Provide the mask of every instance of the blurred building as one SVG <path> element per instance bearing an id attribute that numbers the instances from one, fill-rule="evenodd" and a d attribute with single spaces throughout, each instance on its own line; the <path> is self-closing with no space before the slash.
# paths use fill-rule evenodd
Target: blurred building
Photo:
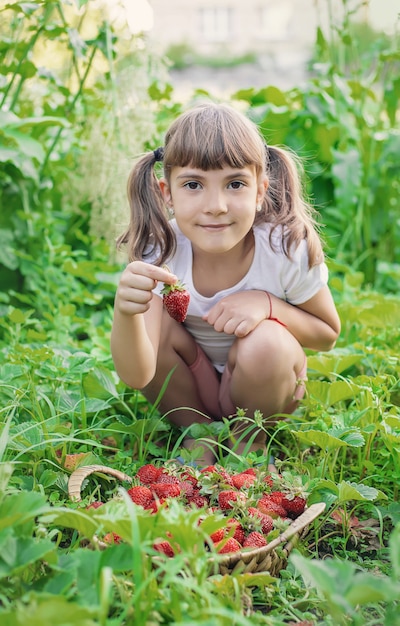
<path id="1" fill-rule="evenodd" d="M 238 55 L 251 51 L 262 52 L 275 46 L 309 45 L 315 32 L 316 16 L 316 0 L 218 0 L 167 0 L 148 0 L 154 11 L 154 24 L 149 36 L 167 49 L 170 45 L 187 44 L 202 54 L 214 54 L 229 49 L 232 54 Z"/>
<path id="2" fill-rule="evenodd" d="M 181 54 L 189 53 L 217 58 L 233 58 L 253 54 L 256 60 L 246 65 L 237 66 L 229 71 L 215 65 L 213 69 L 196 66 L 177 72 L 171 71 L 177 81 L 186 81 L 188 87 L 206 88 L 215 87 L 220 91 L 274 84 L 283 88 L 289 88 L 306 77 L 308 61 L 312 54 L 318 24 L 326 29 L 331 19 L 340 26 L 344 3 L 338 0 L 252 0 L 147 0 L 153 10 L 153 26 L 147 36 L 162 50 L 181 49 Z M 358 19 L 371 22 L 371 13 L 374 6 L 374 0 L 367 4 L 358 2 Z M 397 0 L 379 0 L 381 17 L 388 12 L 392 17 L 396 15 L 394 7 Z M 328 17 L 329 7 L 332 13 Z"/>
<path id="3" fill-rule="evenodd" d="M 229 48 L 234 55 L 252 50 L 262 52 L 266 49 L 309 46 L 315 36 L 315 28 L 318 22 L 324 27 L 329 23 L 328 11 L 332 20 L 337 19 L 339 25 L 343 12 L 344 1 L 336 0 L 259 0 L 146 0 L 152 8 L 154 24 L 149 35 L 164 47 L 177 44 L 187 43 L 201 53 L 214 53 L 220 49 Z M 348 10 L 354 10 L 357 18 L 368 22 L 378 30 L 395 30 L 400 10 L 399 0 L 368 0 L 361 2 L 355 0 L 347 3 Z"/>
<path id="4" fill-rule="evenodd" d="M 312 49 L 317 23 L 316 0 L 189 0 L 148 0 L 154 11 L 153 26 L 148 35 L 162 50 L 170 50 L 173 45 L 194 54 L 227 59 L 253 54 L 258 61 L 230 68 L 215 67 L 211 69 L 198 66 L 171 72 L 172 81 L 189 91 L 192 87 L 222 91 L 230 91 L 240 88 L 254 87 L 272 83 L 285 89 L 301 79 Z"/>

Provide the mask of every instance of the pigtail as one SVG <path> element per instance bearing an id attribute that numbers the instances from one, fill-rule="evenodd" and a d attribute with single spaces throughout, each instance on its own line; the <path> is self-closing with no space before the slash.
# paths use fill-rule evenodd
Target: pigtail
<path id="1" fill-rule="evenodd" d="M 275 146 L 267 146 L 266 151 L 266 172 L 270 183 L 264 201 L 265 219 L 273 223 L 270 239 L 271 246 L 273 232 L 278 226 L 282 226 L 282 247 L 289 259 L 292 247 L 296 248 L 304 238 L 307 242 L 309 261 L 309 268 L 323 262 L 323 254 L 322 245 L 314 215 L 314 209 L 305 199 L 301 178 L 302 168 L 300 160 L 286 149 Z"/>
<path id="2" fill-rule="evenodd" d="M 128 180 L 127 191 L 130 207 L 130 223 L 128 229 L 117 240 L 117 246 L 127 244 L 129 261 L 145 259 L 159 254 L 154 263 L 161 266 L 175 251 L 176 243 L 174 234 L 170 226 L 164 206 L 163 198 L 154 169 L 155 162 L 159 159 L 156 151 L 144 156 L 137 162 L 132 170 Z"/>

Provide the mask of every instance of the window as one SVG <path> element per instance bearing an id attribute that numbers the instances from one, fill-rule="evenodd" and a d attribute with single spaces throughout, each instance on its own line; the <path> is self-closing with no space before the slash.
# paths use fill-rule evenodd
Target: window
<path id="1" fill-rule="evenodd" d="M 232 9 L 228 7 L 209 7 L 200 9 L 200 15 L 201 33 L 204 39 L 211 42 L 223 42 L 228 40 L 232 35 Z"/>

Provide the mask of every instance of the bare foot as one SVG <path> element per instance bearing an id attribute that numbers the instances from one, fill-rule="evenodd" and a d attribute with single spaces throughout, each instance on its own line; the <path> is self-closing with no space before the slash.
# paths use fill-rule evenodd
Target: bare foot
<path id="1" fill-rule="evenodd" d="M 278 474 L 279 473 L 276 467 L 273 463 L 269 463 L 268 466 L 268 470 L 271 474 L 272 473 Z"/>

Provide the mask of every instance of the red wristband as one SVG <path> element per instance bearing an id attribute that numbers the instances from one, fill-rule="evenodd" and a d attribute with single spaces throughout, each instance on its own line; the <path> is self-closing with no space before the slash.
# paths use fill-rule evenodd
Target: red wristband
<path id="1" fill-rule="evenodd" d="M 272 301 L 269 292 L 265 291 L 269 301 L 270 308 L 268 320 L 274 321 L 284 327 L 287 328 L 287 325 L 281 321 L 277 318 L 276 317 L 272 317 Z"/>

